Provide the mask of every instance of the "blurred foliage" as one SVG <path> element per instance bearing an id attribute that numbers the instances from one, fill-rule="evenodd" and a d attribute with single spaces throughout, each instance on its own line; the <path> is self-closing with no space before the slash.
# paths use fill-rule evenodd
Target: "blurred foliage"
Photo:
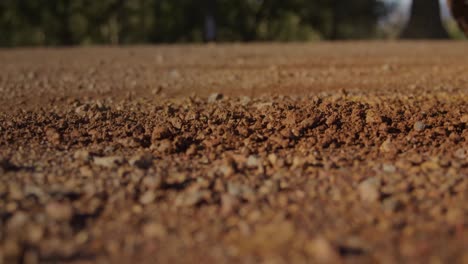
<path id="1" fill-rule="evenodd" d="M 445 23 L 449 36 L 453 39 L 461 40 L 466 38 L 465 34 L 461 31 L 457 24 L 457 23 L 454 19 L 450 19 Z"/>
<path id="2" fill-rule="evenodd" d="M 377 36 L 377 21 L 385 12 L 384 4 L 378 0 L 266 0 L 97 0 L 0 0 L 0 46 L 36 45 L 123 44 L 191 42 L 204 42 L 206 17 L 213 16 L 216 26 L 216 41 L 300 41 L 320 39 L 342 39 L 371 38 Z"/>

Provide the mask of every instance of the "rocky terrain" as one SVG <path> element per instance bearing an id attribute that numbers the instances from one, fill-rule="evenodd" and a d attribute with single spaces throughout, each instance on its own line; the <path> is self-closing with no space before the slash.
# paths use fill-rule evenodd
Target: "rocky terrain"
<path id="1" fill-rule="evenodd" d="M 95 263 L 202 263 L 312 263 L 468 263 L 468 225 L 468 48 L 463 42 L 442 42 L 390 43 L 357 42 L 353 43 L 221 45 L 199 46 L 166 46 L 150 47 L 0 50 L 0 263 Z"/>

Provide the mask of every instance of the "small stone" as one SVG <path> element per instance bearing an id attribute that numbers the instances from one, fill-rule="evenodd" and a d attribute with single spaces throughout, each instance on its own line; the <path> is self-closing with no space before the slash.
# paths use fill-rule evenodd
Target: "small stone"
<path id="1" fill-rule="evenodd" d="M 166 183 L 171 184 L 182 184 L 187 181 L 187 174 L 182 172 L 172 172 L 165 180 Z"/>
<path id="2" fill-rule="evenodd" d="M 463 123 L 467 124 L 468 122 L 468 114 L 466 114 L 462 115 L 462 117 L 460 118 L 460 122 Z"/>
<path id="3" fill-rule="evenodd" d="M 168 121 L 170 125 L 174 128 L 178 130 L 182 129 L 183 124 L 181 119 L 179 118 L 170 118 Z"/>
<path id="4" fill-rule="evenodd" d="M 194 144 L 193 144 L 186 150 L 186 154 L 189 156 L 192 156 L 196 154 L 197 152 L 197 146 Z"/>
<path id="5" fill-rule="evenodd" d="M 273 153 L 268 155 L 268 160 L 272 166 L 276 166 L 278 161 L 278 156 L 275 154 Z"/>
<path id="6" fill-rule="evenodd" d="M 157 189 L 161 184 L 161 177 L 156 176 L 152 175 L 147 175 L 149 176 L 144 177 L 142 183 L 143 186 L 149 189 Z"/>
<path id="7" fill-rule="evenodd" d="M 75 160 L 85 161 L 89 161 L 91 158 L 90 152 L 86 150 L 79 150 L 75 152 L 73 156 Z"/>
<path id="8" fill-rule="evenodd" d="M 467 152 L 468 151 L 463 148 L 460 148 L 456 150 L 454 154 L 455 157 L 462 160 L 466 158 L 468 154 Z"/>
<path id="9" fill-rule="evenodd" d="M 111 156 L 107 157 L 94 157 L 93 163 L 96 164 L 96 165 L 107 168 L 114 168 L 124 163 L 124 158 L 117 156 Z"/>
<path id="10" fill-rule="evenodd" d="M 54 202 L 47 204 L 45 209 L 48 216 L 53 219 L 55 220 L 62 221 L 66 221 L 70 220 L 73 214 L 73 210 L 71 206 L 67 204 L 55 202 Z"/>
<path id="11" fill-rule="evenodd" d="M 208 98 L 208 103 L 213 103 L 222 99 L 223 97 L 223 95 L 219 93 L 215 93 L 211 94 Z"/>
<path id="12" fill-rule="evenodd" d="M 245 106 L 247 105 L 252 101 L 250 97 L 246 96 L 242 96 L 240 99 L 240 101 L 241 105 Z"/>
<path id="13" fill-rule="evenodd" d="M 80 174 L 85 177 L 93 177 L 94 175 L 94 174 L 92 170 L 89 166 L 83 166 L 79 168 Z"/>
<path id="14" fill-rule="evenodd" d="M 392 69 L 392 66 L 388 64 L 383 64 L 385 65 L 382 65 L 381 69 L 384 71 L 388 71 Z"/>
<path id="15" fill-rule="evenodd" d="M 421 169 L 424 171 L 428 171 L 437 170 L 441 168 L 439 162 L 436 160 L 428 160 L 421 164 Z"/>
<path id="16" fill-rule="evenodd" d="M 178 70 L 174 69 L 175 70 L 171 70 L 169 73 L 169 76 L 172 78 L 177 79 L 181 77 L 181 74 Z"/>
<path id="17" fill-rule="evenodd" d="M 156 196 L 155 192 L 151 191 L 147 191 L 141 196 L 139 200 L 141 204 L 146 205 L 151 203 L 155 200 Z"/>
<path id="18" fill-rule="evenodd" d="M 305 249 L 306 253 L 312 257 L 313 257 L 320 263 L 334 263 L 338 261 L 339 261 L 339 256 L 337 251 L 333 245 L 326 239 L 322 237 L 319 237 L 305 244 Z"/>
<path id="19" fill-rule="evenodd" d="M 75 237 L 75 242 L 78 244 L 83 244 L 87 242 L 89 238 L 89 236 L 87 232 L 86 231 L 82 231 L 78 233 Z"/>
<path id="20" fill-rule="evenodd" d="M 227 185 L 227 190 L 229 194 L 235 197 L 238 197 L 243 198 L 247 200 L 253 200 L 255 197 L 255 193 L 249 186 L 231 182 L 228 182 Z"/>
<path id="21" fill-rule="evenodd" d="M 167 138 L 171 136 L 171 133 L 170 128 L 168 124 L 161 124 L 163 125 L 158 125 L 153 128 L 152 136 L 152 140 L 153 142 L 159 140 Z"/>
<path id="22" fill-rule="evenodd" d="M 165 227 L 159 223 L 151 222 L 152 223 L 148 223 L 143 226 L 142 231 L 144 236 L 150 238 L 162 238 L 166 236 L 167 235 L 167 231 Z"/>
<path id="23" fill-rule="evenodd" d="M 291 169 L 302 168 L 303 168 L 306 163 L 303 159 L 297 156 L 296 155 L 293 159 L 291 166 Z"/>
<path id="24" fill-rule="evenodd" d="M 391 173 L 397 172 L 396 171 L 396 167 L 394 165 L 390 164 L 383 164 L 382 168 L 384 172 Z"/>
<path id="25" fill-rule="evenodd" d="M 381 144 L 380 149 L 382 152 L 388 153 L 393 152 L 395 151 L 395 147 L 391 139 L 388 139 L 386 140 Z"/>
<path id="26" fill-rule="evenodd" d="M 160 87 L 156 87 L 156 88 L 152 90 L 152 94 L 155 95 L 156 95 L 160 94 L 163 88 L 162 86 L 158 86 Z"/>
<path id="27" fill-rule="evenodd" d="M 413 127 L 415 131 L 419 132 L 423 131 L 426 127 L 427 126 L 423 123 L 425 122 L 420 121 L 416 121 L 418 122 L 415 122 Z"/>
<path id="28" fill-rule="evenodd" d="M 377 201 L 380 197 L 380 195 L 379 188 L 381 184 L 379 179 L 377 178 L 370 178 L 365 180 L 359 184 L 358 189 L 360 196 L 363 201 L 369 202 L 373 202 Z"/>
<path id="29" fill-rule="evenodd" d="M 228 164 L 224 164 L 224 165 L 219 166 L 218 170 L 224 177 L 228 177 L 233 175 L 235 172 L 234 167 Z"/>
<path id="30" fill-rule="evenodd" d="M 61 140 L 61 136 L 59 132 L 56 129 L 52 128 L 48 128 L 45 132 L 47 140 L 51 143 L 55 145 L 56 145 L 60 144 Z"/>
<path id="31" fill-rule="evenodd" d="M 372 110 L 368 110 L 366 113 L 366 117 L 365 119 L 367 124 L 377 123 L 379 121 L 379 117 L 377 113 L 376 112 Z"/>
<path id="32" fill-rule="evenodd" d="M 82 105 L 75 108 L 75 113 L 80 116 L 84 116 L 86 115 L 89 108 L 89 106 L 87 105 Z"/>
<path id="33" fill-rule="evenodd" d="M 171 153 L 174 149 L 174 147 L 171 141 L 167 139 L 165 139 L 161 141 L 156 143 L 151 146 L 151 149 L 153 149 L 160 153 L 164 154 Z"/>
<path id="34" fill-rule="evenodd" d="M 260 159 L 253 155 L 250 155 L 247 160 L 246 164 L 248 168 L 256 168 L 260 166 L 261 166 L 261 164 Z"/>
<path id="35" fill-rule="evenodd" d="M 175 204 L 179 206 L 188 206 L 188 207 L 197 205 L 199 203 L 205 199 L 209 194 L 207 191 L 193 191 L 186 193 L 183 195 L 178 197 L 179 199 L 175 201 Z"/>

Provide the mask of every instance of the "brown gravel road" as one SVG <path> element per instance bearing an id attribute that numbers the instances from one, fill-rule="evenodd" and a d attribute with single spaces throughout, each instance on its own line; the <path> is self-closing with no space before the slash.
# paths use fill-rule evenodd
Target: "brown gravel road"
<path id="1" fill-rule="evenodd" d="M 468 263 L 468 52 L 466 42 L 349 42 L 351 43 L 218 45 L 198 46 L 110 47 L 0 50 L 0 263 L 92 263 L 259 263 Z"/>

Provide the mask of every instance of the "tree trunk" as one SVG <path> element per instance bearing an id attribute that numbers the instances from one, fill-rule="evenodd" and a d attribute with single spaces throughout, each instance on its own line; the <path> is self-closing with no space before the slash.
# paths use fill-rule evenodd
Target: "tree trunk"
<path id="1" fill-rule="evenodd" d="M 442 24 L 440 8 L 439 4 L 439 0 L 413 0 L 411 11 L 411 15 L 410 20 L 408 24 L 401 35 L 401 38 L 408 39 L 445 39 L 449 37 L 446 30 Z"/>

